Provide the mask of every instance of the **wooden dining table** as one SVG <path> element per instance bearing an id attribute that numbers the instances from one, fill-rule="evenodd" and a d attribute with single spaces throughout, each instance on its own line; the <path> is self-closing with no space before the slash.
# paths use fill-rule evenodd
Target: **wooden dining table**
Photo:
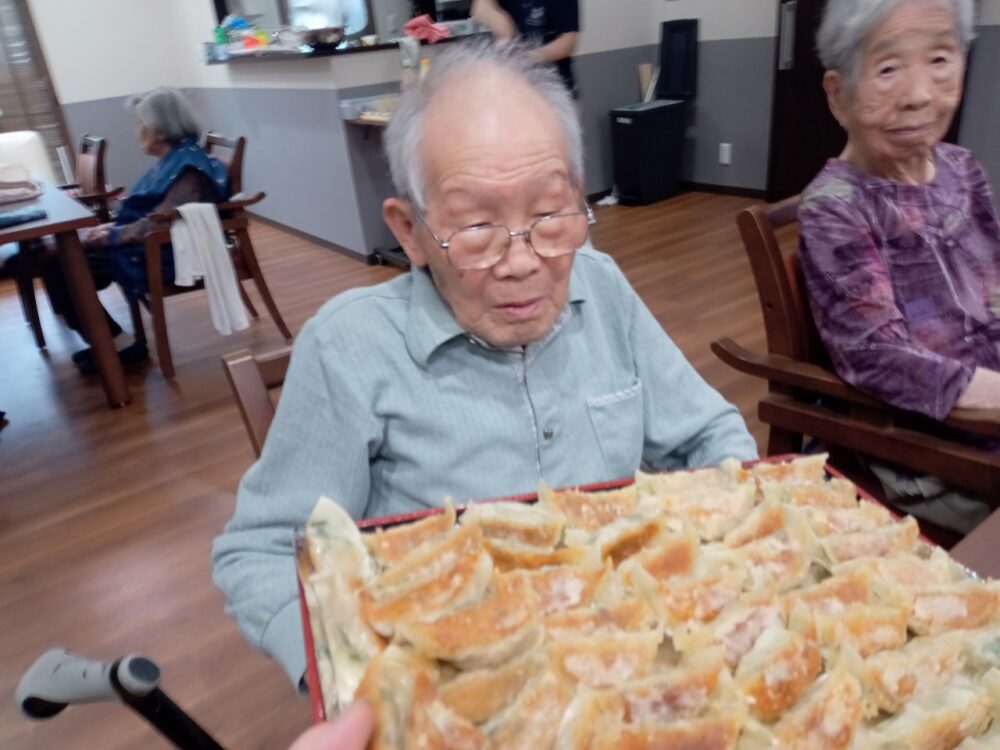
<path id="1" fill-rule="evenodd" d="M 109 406 L 114 407 L 129 403 L 131 398 L 122 367 L 115 350 L 106 317 L 100 304 L 91 274 L 76 230 L 98 224 L 97 218 L 88 208 L 54 185 L 42 183 L 43 194 L 32 200 L 0 205 L 0 211 L 24 208 L 40 208 L 47 213 L 47 218 L 0 229 L 0 244 L 33 240 L 51 235 L 55 237 L 58 257 L 69 286 L 86 338 L 92 347 L 101 381 Z"/>
<path id="2" fill-rule="evenodd" d="M 981 577 L 988 577 L 1000 579 L 1000 509 L 997 509 L 950 550 L 951 557 Z"/>

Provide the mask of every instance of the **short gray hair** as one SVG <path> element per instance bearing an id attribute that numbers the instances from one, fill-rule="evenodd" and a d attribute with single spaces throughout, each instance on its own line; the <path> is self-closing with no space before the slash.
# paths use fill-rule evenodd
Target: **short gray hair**
<path id="1" fill-rule="evenodd" d="M 844 78 L 848 91 L 852 91 L 859 75 L 862 61 L 862 49 L 865 39 L 886 17 L 900 5 L 913 0 L 827 0 L 820 28 L 817 34 L 817 48 L 821 61 L 826 69 L 838 72 Z M 974 0 L 938 0 L 942 4 L 948 4 L 953 9 L 958 44 L 964 55 L 974 37 L 975 10 Z"/>
<path id="2" fill-rule="evenodd" d="M 412 201 L 420 211 L 424 209 L 425 189 L 420 152 L 424 117 L 432 100 L 457 79 L 466 78 L 474 68 L 490 68 L 508 73 L 528 86 L 548 104 L 560 124 L 565 141 L 571 180 L 578 184 L 583 185 L 583 148 L 581 128 L 575 105 L 562 80 L 552 67 L 536 63 L 530 54 L 531 48 L 522 44 L 504 43 L 496 44 L 488 39 L 467 43 L 456 43 L 437 57 L 420 83 L 402 94 L 384 136 L 384 142 L 393 181 L 398 195 Z"/>
<path id="3" fill-rule="evenodd" d="M 187 97 L 180 91 L 167 87 L 159 87 L 150 91 L 130 98 L 127 105 L 139 120 L 170 143 L 176 143 L 190 137 L 200 138 L 202 128 Z"/>

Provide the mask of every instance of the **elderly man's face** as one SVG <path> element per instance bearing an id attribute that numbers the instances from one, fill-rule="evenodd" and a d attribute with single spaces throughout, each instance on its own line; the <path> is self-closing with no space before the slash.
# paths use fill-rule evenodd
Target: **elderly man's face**
<path id="1" fill-rule="evenodd" d="M 955 19 L 951 4 L 932 0 L 909 0 L 900 5 L 868 36 L 863 45 L 859 78 L 853 94 L 840 89 L 830 99 L 835 114 L 848 131 L 853 146 L 870 162 L 889 164 L 928 157 L 932 148 L 946 134 L 962 92 L 964 60 L 957 43 Z M 827 90 L 831 91 L 829 77 L 837 75 L 828 73 Z"/>
<path id="2" fill-rule="evenodd" d="M 489 270 L 459 270 L 450 263 L 445 251 L 435 243 L 430 230 L 444 240 L 460 229 L 489 224 L 504 224 L 512 231 L 526 230 L 539 217 L 580 210 L 581 195 L 569 174 L 565 142 L 558 121 L 547 105 L 523 84 L 498 74 L 478 76 L 435 98 L 423 124 L 422 149 L 426 207 L 425 226 L 417 220 L 410 205 L 397 199 L 387 201 L 384 215 L 413 264 L 428 267 L 436 287 L 463 328 L 489 344 L 500 347 L 524 345 L 542 338 L 553 326 L 567 299 L 573 255 L 551 258 L 540 258 L 522 237 L 514 239 L 501 260 Z"/>

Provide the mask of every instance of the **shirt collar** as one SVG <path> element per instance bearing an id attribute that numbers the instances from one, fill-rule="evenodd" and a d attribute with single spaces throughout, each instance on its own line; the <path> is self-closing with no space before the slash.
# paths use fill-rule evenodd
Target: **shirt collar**
<path id="1" fill-rule="evenodd" d="M 426 367 L 437 349 L 455 338 L 470 335 L 457 323 L 449 306 L 438 292 L 427 269 L 414 267 L 411 271 L 411 291 L 405 341 L 411 357 L 422 367 Z M 580 277 L 579 264 L 575 262 L 571 271 L 568 292 L 568 304 L 585 302 L 588 294 L 586 281 Z M 485 348 L 489 345 L 480 342 Z"/>

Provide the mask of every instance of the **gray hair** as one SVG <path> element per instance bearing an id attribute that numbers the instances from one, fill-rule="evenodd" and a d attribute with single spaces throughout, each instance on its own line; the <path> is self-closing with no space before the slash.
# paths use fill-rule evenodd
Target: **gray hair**
<path id="1" fill-rule="evenodd" d="M 159 87 L 145 93 L 130 98 L 127 105 L 140 121 L 170 143 L 176 143 L 188 137 L 199 138 L 202 129 L 189 101 L 183 93 L 175 89 L 167 87 Z"/>
<path id="2" fill-rule="evenodd" d="M 437 57 L 419 84 L 404 92 L 395 109 L 384 137 L 384 142 L 393 182 L 398 194 L 413 202 L 420 211 L 425 209 L 425 188 L 420 154 L 424 116 L 436 95 L 450 86 L 458 79 L 467 78 L 474 68 L 487 68 L 508 73 L 528 86 L 548 104 L 560 124 L 566 144 L 570 177 L 577 185 L 583 183 L 583 148 L 581 128 L 574 102 L 558 74 L 549 66 L 535 63 L 529 53 L 531 48 L 521 44 L 504 43 L 496 44 L 487 39 L 469 43 L 457 43 Z"/>
<path id="3" fill-rule="evenodd" d="M 827 70 L 837 71 L 843 77 L 848 91 L 852 91 L 859 75 L 862 61 L 862 47 L 865 39 L 896 7 L 911 0 L 827 0 L 822 22 L 817 35 L 817 48 L 821 61 Z M 974 35 L 975 11 L 974 0 L 938 0 L 943 4 L 949 5 L 954 13 L 957 40 L 962 53 L 966 53 Z"/>

